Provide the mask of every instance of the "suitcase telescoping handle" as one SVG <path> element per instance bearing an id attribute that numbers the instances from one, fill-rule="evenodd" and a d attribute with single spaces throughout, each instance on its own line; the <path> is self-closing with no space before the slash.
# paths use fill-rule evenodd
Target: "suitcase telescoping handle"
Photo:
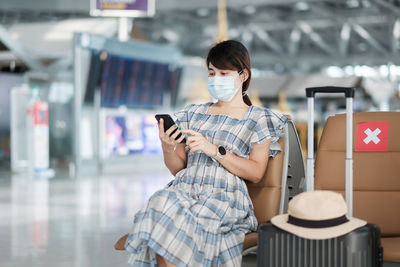
<path id="1" fill-rule="evenodd" d="M 306 191 L 314 191 L 314 118 L 314 98 L 316 93 L 344 93 L 346 98 L 346 167 L 345 171 L 346 183 L 345 181 L 346 189 L 346 200 L 348 208 L 348 215 L 352 217 L 353 201 L 353 169 L 352 146 L 352 140 L 353 108 L 354 88 L 342 87 L 335 87 L 332 86 L 328 87 L 320 87 L 306 88 L 306 92 L 308 107 L 308 144 L 307 148 L 308 152 L 307 159 L 306 187 Z"/>
<path id="2" fill-rule="evenodd" d="M 346 98 L 354 98 L 354 88 L 342 87 L 336 87 L 330 86 L 328 87 L 318 87 L 306 88 L 306 96 L 309 97 L 314 97 L 316 93 L 344 93 Z"/>

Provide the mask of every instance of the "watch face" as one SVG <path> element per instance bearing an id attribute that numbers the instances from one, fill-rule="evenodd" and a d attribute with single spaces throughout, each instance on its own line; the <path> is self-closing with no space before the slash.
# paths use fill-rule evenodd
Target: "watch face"
<path id="1" fill-rule="evenodd" d="M 225 155 L 226 153 L 226 151 L 224 147 L 223 146 L 219 146 L 218 149 L 218 150 L 221 155 Z"/>

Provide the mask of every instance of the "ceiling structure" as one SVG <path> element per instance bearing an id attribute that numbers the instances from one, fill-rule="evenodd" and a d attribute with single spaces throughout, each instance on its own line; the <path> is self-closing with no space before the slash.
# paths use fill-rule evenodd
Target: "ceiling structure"
<path id="1" fill-rule="evenodd" d="M 301 1 L 287 0 L 227 0 L 227 13 L 230 38 L 242 41 L 250 51 L 254 68 L 273 70 L 278 73 L 289 73 L 294 71 L 313 72 L 325 66 L 336 65 L 338 66 L 364 64 L 373 66 L 391 63 L 400 65 L 400 0 L 308 0 Z M 150 41 L 178 47 L 185 55 L 204 57 L 216 38 L 217 28 L 217 0 L 158 0 L 156 4 L 156 15 L 152 18 L 138 18 L 134 19 L 132 36 Z M 89 0 L 85 1 L 74 0 L 66 1 L 41 0 L 27 3 L 23 0 L 0 0 L 0 25 L 5 29 L 15 28 L 19 24 L 37 22 L 58 22 L 68 19 L 87 18 L 89 13 Z"/>
<path id="2" fill-rule="evenodd" d="M 230 38 L 239 40 L 246 44 L 251 54 L 254 67 L 273 69 L 277 72 L 286 72 L 296 68 L 307 72 L 328 65 L 352 65 L 356 64 L 379 65 L 390 62 L 398 64 L 400 52 L 400 1 L 381 0 L 327 1 L 228 1 L 228 21 Z M 143 31 L 150 33 L 149 37 L 150 41 L 165 43 L 180 47 L 185 55 L 204 56 L 216 38 L 217 26 L 217 12 L 216 1 L 186 1 L 166 0 L 158 3 L 161 7 L 155 18 L 149 19 L 135 19 L 135 25 Z M 179 5 L 176 2 L 186 2 Z"/>

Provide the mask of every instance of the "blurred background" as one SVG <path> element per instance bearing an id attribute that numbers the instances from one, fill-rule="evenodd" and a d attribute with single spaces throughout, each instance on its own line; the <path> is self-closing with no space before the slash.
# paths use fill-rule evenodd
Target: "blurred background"
<path id="1" fill-rule="evenodd" d="M 0 155 L 3 169 L 10 169 L 11 154 L 15 154 L 13 169 L 17 170 L 28 167 L 24 131 L 28 131 L 24 122 L 25 110 L 34 90 L 38 91 L 39 99 L 48 102 L 50 165 L 57 168 L 66 168 L 74 175 L 82 169 L 82 162 L 87 160 L 103 166 L 102 159 L 130 155 L 155 155 L 160 153 L 154 133 L 154 113 L 177 111 L 186 104 L 209 101 L 204 60 L 209 48 L 217 41 L 230 38 L 244 42 L 251 55 L 253 77 L 249 93 L 255 104 L 277 109 L 292 114 L 304 144 L 303 124 L 306 120 L 305 87 L 330 85 L 356 87 L 355 111 L 386 110 L 399 110 L 400 44 L 400 3 L 394 0 L 278 1 L 269 0 L 187 1 L 166 0 L 160 1 L 131 1 L 137 5 L 121 7 L 118 1 L 67 1 L 46 1 L 0 0 L 0 88 L 1 98 L 0 123 Z M 343 109 L 345 101 L 336 96 L 319 98 L 316 105 L 319 123 L 323 123 L 324 118 Z M 14 123 L 16 133 L 14 150 L 9 142 Z M 11 97 L 14 89 L 15 97 Z"/>
<path id="2" fill-rule="evenodd" d="M 28 263 L 37 266 L 62 266 L 55 258 L 52 262 L 48 249 L 60 241 L 60 233 L 52 237 L 51 225 L 65 233 L 77 231 L 81 234 L 66 242 L 65 247 L 75 246 L 74 266 L 99 266 L 103 264 L 125 263 L 123 256 L 114 261 L 105 255 L 114 253 L 111 246 L 116 238 L 128 231 L 132 216 L 153 191 L 163 187 L 171 177 L 163 164 L 157 125 L 153 115 L 157 113 L 174 113 L 189 103 L 201 103 L 209 101 L 205 60 L 209 48 L 218 41 L 232 39 L 242 42 L 250 52 L 252 64 L 252 78 L 248 94 L 255 105 L 272 108 L 291 115 L 296 125 L 304 154 L 306 147 L 306 127 L 307 113 L 305 88 L 316 86 L 343 86 L 356 88 L 354 111 L 400 111 L 400 0 L 202 0 L 161 0 L 35 0 L 0 0 L 0 182 L 5 210 L 5 221 L 0 224 L 0 235 L 12 245 L 0 257 L 0 266 L 21 266 Z M 327 116 L 345 111 L 345 99 L 334 94 L 316 98 L 316 137 L 317 141 Z M 97 235 L 105 237 L 105 248 L 98 244 L 91 257 L 82 256 L 85 247 L 94 245 Z M 54 215 L 62 203 L 70 207 L 70 217 Z M 25 236 L 21 231 L 34 237 L 31 246 L 23 247 L 24 254 L 19 246 Z M 105 252 L 100 259 L 96 256 L 103 248 Z M 86 232 L 93 233 L 83 242 Z M 94 222 L 96 231 L 89 231 Z M 39 225 L 29 226 L 33 220 Z M 72 266 L 67 259 L 64 266 Z"/>

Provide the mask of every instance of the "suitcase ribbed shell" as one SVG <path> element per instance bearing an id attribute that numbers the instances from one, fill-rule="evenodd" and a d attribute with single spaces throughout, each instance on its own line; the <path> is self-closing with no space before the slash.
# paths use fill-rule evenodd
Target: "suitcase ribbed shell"
<path id="1" fill-rule="evenodd" d="M 259 232 L 257 258 L 257 266 L 262 267 L 378 267 L 382 266 L 382 251 L 380 243 L 380 232 L 377 226 L 369 224 L 353 231 L 346 235 L 335 238 L 323 240 L 312 240 L 301 238 L 281 230 L 268 223 L 260 226 Z"/>

